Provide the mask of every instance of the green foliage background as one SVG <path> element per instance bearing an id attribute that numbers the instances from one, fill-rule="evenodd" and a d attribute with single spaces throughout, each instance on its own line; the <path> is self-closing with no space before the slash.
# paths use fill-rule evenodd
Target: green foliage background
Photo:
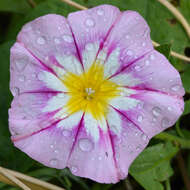
<path id="1" fill-rule="evenodd" d="M 60 14 L 65 16 L 69 13 L 78 10 L 58 0 L 34 0 L 36 6 L 32 7 L 28 0 L 0 0 L 0 91 L 0 165 L 8 168 L 13 169 L 60 186 L 68 190 L 76 189 L 93 190 L 136 190 L 140 189 L 153 190 L 176 190 L 186 190 L 183 180 L 181 172 L 180 174 L 179 160 L 177 154 L 183 157 L 187 173 L 190 177 L 190 132 L 188 128 L 190 121 L 190 64 L 174 58 L 170 56 L 170 50 L 172 50 L 190 57 L 190 40 L 183 28 L 171 13 L 162 5 L 156 0 L 75 0 L 79 3 L 90 8 L 91 7 L 102 4 L 111 4 L 116 6 L 123 10 L 136 10 L 146 19 L 151 29 L 151 36 L 153 40 L 162 44 L 158 49 L 162 53 L 166 55 L 181 74 L 182 80 L 186 91 L 185 100 L 185 109 L 184 113 L 175 126 L 152 139 L 148 146 L 134 162 L 130 168 L 130 174 L 128 178 L 116 184 L 111 184 L 107 185 L 94 182 L 87 179 L 83 179 L 72 175 L 67 169 L 59 170 L 48 168 L 34 161 L 20 151 L 14 148 L 10 140 L 10 135 L 8 129 L 8 110 L 12 97 L 9 90 L 9 51 L 11 46 L 15 41 L 17 35 L 23 24 L 45 14 L 52 13 Z M 190 23 L 190 0 L 170 0 L 177 7 Z M 5 190 L 16 190 L 17 188 L 0 183 L 0 189 Z"/>

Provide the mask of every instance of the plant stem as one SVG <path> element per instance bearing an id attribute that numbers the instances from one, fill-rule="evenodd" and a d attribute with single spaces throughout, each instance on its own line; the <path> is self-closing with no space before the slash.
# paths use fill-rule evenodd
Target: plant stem
<path id="1" fill-rule="evenodd" d="M 181 148 L 185 148 L 190 149 L 190 140 L 186 139 L 170 134 L 166 132 L 163 132 L 159 134 L 154 137 L 154 138 L 168 141 L 177 143 Z"/>
<path id="2" fill-rule="evenodd" d="M 168 178 L 165 183 L 166 186 L 166 190 L 171 190 L 170 181 Z"/>

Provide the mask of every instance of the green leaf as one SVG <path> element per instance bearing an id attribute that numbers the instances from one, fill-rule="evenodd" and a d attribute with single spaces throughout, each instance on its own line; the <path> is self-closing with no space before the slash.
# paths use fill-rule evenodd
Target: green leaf
<path id="1" fill-rule="evenodd" d="M 169 58 L 170 56 L 171 44 L 164 44 L 162 45 L 161 45 L 155 48 L 156 50 L 165 55 L 166 58 Z"/>
<path id="2" fill-rule="evenodd" d="M 178 151 L 178 148 L 174 146 L 170 143 L 165 143 L 167 144 L 158 144 L 150 147 L 144 150 L 137 158 L 133 163 L 130 168 L 129 172 L 145 189 L 150 190 L 163 190 L 164 188 L 161 182 L 166 180 L 171 176 L 173 175 L 173 170 L 171 167 L 170 162 L 171 158 L 173 158 Z"/>
<path id="3" fill-rule="evenodd" d="M 25 13 L 30 10 L 31 7 L 30 6 L 28 3 L 28 1 L 24 0 L 1 0 L 0 3 L 0 11 L 12 12 L 19 13 Z"/>
<path id="4" fill-rule="evenodd" d="M 182 81 L 186 92 L 190 93 L 190 66 L 189 64 L 185 71 L 181 74 Z"/>
<path id="5" fill-rule="evenodd" d="M 185 102 L 185 106 L 183 114 L 184 115 L 190 114 L 190 100 L 186 101 Z"/>

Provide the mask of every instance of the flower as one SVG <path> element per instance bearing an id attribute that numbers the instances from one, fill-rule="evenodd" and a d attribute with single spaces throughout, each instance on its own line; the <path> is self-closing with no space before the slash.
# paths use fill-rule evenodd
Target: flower
<path id="1" fill-rule="evenodd" d="M 151 138 L 165 129 L 173 125 L 181 114 L 184 106 L 183 98 L 184 92 L 179 74 L 162 54 L 153 49 L 151 41 L 149 28 L 146 22 L 137 12 L 131 11 L 120 12 L 117 8 L 109 5 L 103 5 L 94 8 L 69 14 L 67 19 L 59 15 L 51 14 L 40 17 L 31 22 L 26 24 L 18 35 L 17 41 L 11 49 L 11 76 L 10 87 L 14 98 L 9 113 L 9 125 L 14 145 L 34 159 L 50 167 L 62 169 L 68 166 L 74 175 L 89 178 L 102 183 L 115 183 L 126 177 L 131 163 L 146 146 Z"/>

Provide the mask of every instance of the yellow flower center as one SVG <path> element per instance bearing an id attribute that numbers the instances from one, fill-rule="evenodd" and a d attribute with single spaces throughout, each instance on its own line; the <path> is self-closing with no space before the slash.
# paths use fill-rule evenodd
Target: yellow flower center
<path id="1" fill-rule="evenodd" d="M 68 93 L 70 96 L 70 98 L 66 106 L 67 109 L 70 114 L 76 112 L 80 110 L 91 113 L 93 115 L 95 119 L 101 119 L 102 117 L 106 117 L 109 101 L 113 98 L 119 95 L 119 92 L 118 85 L 104 77 L 104 67 L 100 63 L 96 62 L 92 64 L 92 65 L 88 70 L 80 75 L 78 75 L 71 73 L 67 73 L 63 79 L 63 82 L 68 89 Z"/>

